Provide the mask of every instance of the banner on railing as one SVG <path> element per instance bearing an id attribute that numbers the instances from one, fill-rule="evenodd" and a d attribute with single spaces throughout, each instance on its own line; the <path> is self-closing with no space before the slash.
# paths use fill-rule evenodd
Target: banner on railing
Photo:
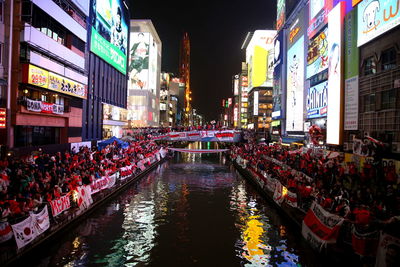
<path id="1" fill-rule="evenodd" d="M 78 189 L 74 191 L 73 195 L 74 199 L 79 207 L 82 209 L 85 209 L 89 207 L 93 202 L 93 200 L 91 196 L 91 189 L 90 185 L 86 185 L 76 188 Z"/>
<path id="2" fill-rule="evenodd" d="M 382 232 L 380 233 L 380 237 L 376 258 L 376 262 L 375 267 L 387 267 L 398 266 L 399 262 L 400 248 L 400 239 L 389 234 Z"/>
<path id="3" fill-rule="evenodd" d="M 230 149 L 188 149 L 172 148 L 168 148 L 169 150 L 174 151 L 188 153 L 219 153 L 228 151 Z"/>
<path id="4" fill-rule="evenodd" d="M 287 189 L 287 193 L 285 197 L 286 203 L 291 206 L 295 208 L 297 208 L 297 194 L 288 190 Z"/>
<path id="5" fill-rule="evenodd" d="M 285 188 L 279 181 L 276 181 L 275 184 L 275 188 L 273 198 L 276 203 L 280 205 L 285 199 L 285 196 L 287 192 L 286 186 Z"/>
<path id="6" fill-rule="evenodd" d="M 46 206 L 37 214 L 31 214 L 23 221 L 13 225 L 12 226 L 13 231 L 17 245 L 18 249 L 22 248 L 31 242 L 39 235 L 48 229 L 50 225 L 47 206 Z"/>
<path id="7" fill-rule="evenodd" d="M 0 243 L 6 242 L 7 241 L 11 239 L 13 235 L 13 232 L 11 227 L 9 223 L 10 222 L 0 222 Z"/>
<path id="8" fill-rule="evenodd" d="M 363 233 L 363 232 L 358 231 L 355 225 L 352 225 L 352 246 L 355 253 L 361 256 L 375 256 L 376 254 L 378 244 L 379 240 L 379 232 L 376 230 L 372 232 Z"/>
<path id="9" fill-rule="evenodd" d="M 59 198 L 51 201 L 50 204 L 53 217 L 54 217 L 60 214 L 64 211 L 70 208 L 70 195 L 68 194 L 64 196 L 62 196 Z"/>
<path id="10" fill-rule="evenodd" d="M 128 165 L 130 166 L 122 167 L 120 169 L 120 176 L 121 180 L 124 180 L 132 175 L 133 171 L 132 172 L 133 165 Z"/>
<path id="11" fill-rule="evenodd" d="M 33 221 L 34 221 L 35 232 L 37 236 L 41 234 L 47 230 L 50 226 L 50 222 L 49 218 L 48 209 L 47 205 L 38 213 L 37 214 L 33 213 L 30 215 L 34 217 Z"/>
<path id="12" fill-rule="evenodd" d="M 171 132 L 167 135 L 153 136 L 152 139 L 155 140 L 180 141 L 191 141 L 214 142 L 236 142 L 240 141 L 241 132 L 233 130 L 199 130 L 201 131 L 179 132 Z"/>
<path id="13" fill-rule="evenodd" d="M 314 202 L 308 211 L 302 223 L 302 234 L 307 241 L 316 249 L 320 251 L 329 243 L 336 243 L 340 228 L 344 220 L 344 218 L 330 213 L 323 209 L 320 205 Z"/>

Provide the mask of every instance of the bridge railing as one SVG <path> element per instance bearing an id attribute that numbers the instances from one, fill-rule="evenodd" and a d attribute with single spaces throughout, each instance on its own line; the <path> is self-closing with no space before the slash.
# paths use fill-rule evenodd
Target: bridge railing
<path id="1" fill-rule="evenodd" d="M 169 132 L 171 133 L 156 136 L 152 136 L 153 140 L 176 141 L 190 141 L 213 142 L 239 142 L 241 138 L 241 131 L 233 130 L 196 130 L 198 131 L 178 132 Z"/>

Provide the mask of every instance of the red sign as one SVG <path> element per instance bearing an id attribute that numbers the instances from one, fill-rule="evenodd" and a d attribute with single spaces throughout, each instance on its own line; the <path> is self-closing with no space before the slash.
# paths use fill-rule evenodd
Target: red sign
<path id="1" fill-rule="evenodd" d="M 0 129 L 2 129 L 6 128 L 6 109 L 4 108 L 0 108 Z"/>

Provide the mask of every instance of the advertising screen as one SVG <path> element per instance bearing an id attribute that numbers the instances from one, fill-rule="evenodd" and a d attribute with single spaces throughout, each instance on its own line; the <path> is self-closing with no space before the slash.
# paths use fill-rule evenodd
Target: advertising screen
<path id="1" fill-rule="evenodd" d="M 307 61 L 307 79 L 319 73 L 324 70 L 328 67 L 328 42 L 327 37 L 328 29 L 326 26 L 320 33 L 310 40 L 308 48 Z"/>
<path id="2" fill-rule="evenodd" d="M 150 42 L 149 65 L 149 88 L 154 94 L 157 86 L 157 62 L 158 56 L 157 45 L 151 35 L 150 38 Z"/>
<path id="3" fill-rule="evenodd" d="M 400 14 L 399 10 L 400 6 L 400 2 L 397 0 L 365 0 L 358 4 L 357 8 L 358 14 L 358 46 L 361 46 L 366 43 L 386 32 L 400 24 Z"/>
<path id="4" fill-rule="evenodd" d="M 285 16 L 286 0 L 278 0 L 277 3 L 277 16 L 276 29 L 279 31 L 282 27 L 285 21 Z"/>
<path id="5" fill-rule="evenodd" d="M 282 48 L 283 42 L 283 32 L 281 31 L 276 38 L 274 42 L 274 66 L 273 93 L 273 109 L 272 116 L 274 119 L 279 118 L 281 117 L 282 101 L 282 73 L 283 51 L 283 46 Z"/>
<path id="6" fill-rule="evenodd" d="M 272 83 L 267 84 L 267 67 L 268 51 L 273 48 L 273 41 L 277 32 L 273 30 L 256 30 L 253 36 L 246 49 L 246 61 L 248 64 L 248 75 L 249 89 L 252 89 L 254 87 L 264 86 L 264 87 L 268 86 L 272 87 Z"/>
<path id="7" fill-rule="evenodd" d="M 341 56 L 342 46 L 343 15 L 342 10 L 343 2 L 339 2 L 334 9 L 332 9 L 328 16 L 328 25 L 335 25 L 335 27 L 329 27 L 328 40 L 329 59 L 328 68 L 328 89 L 329 93 L 328 102 L 327 125 L 327 138 L 326 142 L 329 144 L 340 145 L 341 119 L 342 77 L 341 72 L 342 60 Z"/>
<path id="8" fill-rule="evenodd" d="M 150 46 L 151 38 L 150 33 L 134 32 L 130 32 L 130 44 L 129 65 L 128 69 L 129 75 L 128 89 L 145 89 L 149 88 L 149 66 Z"/>
<path id="9" fill-rule="evenodd" d="M 307 93 L 306 108 L 307 114 L 307 118 L 317 118 L 321 117 L 326 116 L 327 112 L 328 90 L 327 92 L 328 87 L 328 83 L 326 81 L 315 86 L 309 88 Z"/>
<path id="10" fill-rule="evenodd" d="M 129 19 L 124 12 L 124 5 L 121 0 L 93 0 L 93 12 L 91 36 L 91 51 L 99 56 L 114 67 L 123 74 L 126 74 L 127 46 L 128 42 L 128 29 L 127 20 Z"/>
<path id="11" fill-rule="evenodd" d="M 287 89 L 286 128 L 287 131 L 303 131 L 303 101 L 304 79 L 304 36 L 301 36 L 293 46 L 288 50 L 287 57 Z"/>

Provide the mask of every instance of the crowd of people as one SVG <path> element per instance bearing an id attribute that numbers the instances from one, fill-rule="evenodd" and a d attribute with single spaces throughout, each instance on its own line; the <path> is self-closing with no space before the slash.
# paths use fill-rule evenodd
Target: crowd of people
<path id="1" fill-rule="evenodd" d="M 370 229 L 380 225 L 400 220 L 400 179 L 393 164 L 384 164 L 379 166 L 372 162 L 366 161 L 361 168 L 354 161 L 346 162 L 340 153 L 329 154 L 325 153 L 316 153 L 311 149 L 302 149 L 294 150 L 279 144 L 271 146 L 264 144 L 258 144 L 254 142 L 241 144 L 233 145 L 231 154 L 235 157 L 239 156 L 246 161 L 248 166 L 255 166 L 257 170 L 265 171 L 273 177 L 277 179 L 292 192 L 297 193 L 299 207 L 306 211 L 313 201 L 317 201 L 325 210 L 343 217 L 347 220 L 359 226 Z M 271 158 L 283 164 L 277 164 Z"/>
<path id="2" fill-rule="evenodd" d="M 77 151 L 71 151 L 59 152 L 54 155 L 50 155 L 46 153 L 42 153 L 36 156 L 32 155 L 24 158 L 10 158 L 0 161 L 0 220 L 12 222 L 29 214 L 30 211 L 35 211 L 44 203 L 49 202 L 75 189 L 81 185 L 90 185 L 95 179 L 99 179 L 107 175 L 111 175 L 122 167 L 134 165 L 141 160 L 149 157 L 162 147 L 143 135 L 136 141 L 131 141 L 128 146 L 123 148 L 116 142 L 108 145 L 100 149 L 96 147 L 92 148 L 82 147 Z M 135 171 L 139 171 L 138 167 Z"/>

